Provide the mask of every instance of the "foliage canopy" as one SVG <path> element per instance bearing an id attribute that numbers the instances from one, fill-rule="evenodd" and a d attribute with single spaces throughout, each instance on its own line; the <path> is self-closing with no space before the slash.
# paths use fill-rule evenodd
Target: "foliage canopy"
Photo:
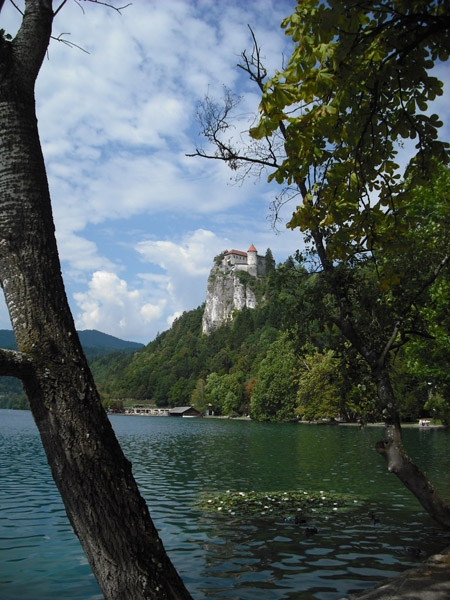
<path id="1" fill-rule="evenodd" d="M 446 0 L 431 3 L 425 0 L 366 1 L 331 0 L 325 4 L 319 0 L 303 0 L 297 3 L 294 14 L 284 20 L 282 25 L 294 43 L 293 52 L 285 68 L 265 83 L 260 108 L 261 118 L 249 134 L 258 139 L 270 137 L 282 129 L 285 153 L 268 179 L 300 189 L 302 200 L 287 226 L 307 233 L 318 232 L 328 260 L 345 259 L 385 244 L 404 231 L 403 215 L 414 186 L 432 177 L 438 163 L 447 164 L 450 145 L 438 139 L 438 128 L 443 124 L 437 115 L 428 113 L 429 103 L 443 93 L 443 83 L 431 72 L 437 61 L 447 61 L 450 50 L 449 23 L 450 3 Z M 410 152 L 406 165 L 401 165 L 406 149 Z"/>

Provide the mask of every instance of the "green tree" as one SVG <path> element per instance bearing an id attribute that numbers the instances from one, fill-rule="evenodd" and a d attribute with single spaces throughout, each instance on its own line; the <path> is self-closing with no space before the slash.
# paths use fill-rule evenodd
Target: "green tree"
<path id="1" fill-rule="evenodd" d="M 274 260 L 272 252 L 270 248 L 267 248 L 265 256 L 265 275 L 269 275 L 274 272 L 275 268 L 275 260 Z"/>
<path id="2" fill-rule="evenodd" d="M 55 237 L 50 196 L 37 125 L 35 106 L 35 83 L 50 40 L 55 14 L 64 15 L 64 2 L 53 10 L 52 0 L 26 0 L 20 28 L 12 40 L 0 33 L 0 279 L 11 319 L 18 350 L 0 350 L 0 374 L 21 378 L 57 487 L 61 495 L 70 521 L 80 541 L 105 597 L 109 599 L 156 599 L 191 598 L 167 556 L 133 476 L 129 461 L 125 458 L 104 410 L 76 331 L 65 293 Z M 5 4 L 0 1 L 0 12 Z"/>
<path id="3" fill-rule="evenodd" d="M 337 418 L 340 414 L 341 399 L 340 394 L 341 388 L 340 361 L 331 349 L 323 353 L 316 352 L 302 356 L 299 362 L 297 398 L 298 402 L 297 412 L 305 420 L 315 420 L 325 418 Z"/>
<path id="4" fill-rule="evenodd" d="M 222 348 L 219 352 L 212 357 L 211 362 L 211 368 L 213 372 L 217 372 L 218 374 L 223 375 L 227 373 L 233 363 L 232 358 L 229 352 L 226 348 Z"/>
<path id="5" fill-rule="evenodd" d="M 275 207 L 276 216 L 288 196 L 297 197 L 297 206 L 287 226 L 302 231 L 310 249 L 317 257 L 329 300 L 329 317 L 369 366 L 378 397 L 378 407 L 386 418 L 385 437 L 376 446 L 391 470 L 414 493 L 427 511 L 442 525 L 450 528 L 450 508 L 439 496 L 425 476 L 411 461 L 402 442 L 398 403 L 392 384 L 392 356 L 413 334 L 424 334 L 418 306 L 426 302 L 426 290 L 443 275 L 449 260 L 448 238 L 438 226 L 435 246 L 424 244 L 420 233 L 429 216 L 414 210 L 413 199 L 418 187 L 436 178 L 439 164 L 449 163 L 449 143 L 438 140 L 439 116 L 427 113 L 429 102 L 442 94 L 443 84 L 430 72 L 438 60 L 447 61 L 450 51 L 450 0 L 431 3 L 426 0 L 394 0 L 387 4 L 378 0 L 303 0 L 282 24 L 293 43 L 292 55 L 281 70 L 268 80 L 256 41 L 251 55 L 243 54 L 240 66 L 262 92 L 259 122 L 249 131 L 255 142 L 242 150 L 227 138 L 226 124 L 236 100 L 228 94 L 223 109 L 210 113 L 220 118 L 204 120 L 204 133 L 212 143 L 219 141 L 217 154 L 234 169 L 245 166 L 246 172 L 266 166 L 271 172 L 268 178 L 285 187 Z M 404 169 L 398 156 L 406 140 L 414 140 L 414 146 Z M 426 260 L 413 260 L 431 251 Z M 212 156 L 197 148 L 196 155 Z"/>
<path id="6" fill-rule="evenodd" d="M 240 414 L 242 413 L 242 408 L 244 399 L 243 394 L 244 389 L 243 387 L 244 373 L 237 371 L 228 374 L 223 377 L 222 383 L 225 390 L 226 390 L 222 405 L 222 412 L 227 415 Z"/>
<path id="7" fill-rule="evenodd" d="M 222 414 L 223 393 L 222 386 L 222 376 L 215 372 L 211 372 L 206 378 L 205 393 L 207 403 L 210 405 L 215 414 Z"/>
<path id="8" fill-rule="evenodd" d="M 242 372 L 236 372 L 229 374 L 225 374 L 221 375 L 213 371 L 206 379 L 205 392 L 205 397 L 207 402 L 212 408 L 216 414 L 220 414 L 229 415 L 235 413 L 241 412 L 241 408 L 243 403 L 243 376 Z"/>
<path id="9" fill-rule="evenodd" d="M 269 348 L 266 356 L 261 362 L 257 374 L 257 379 L 252 389 L 250 405 L 250 413 L 252 418 L 259 421 L 286 421 L 295 418 L 296 412 L 297 377 L 298 361 L 294 352 L 294 346 L 285 333 L 281 333 Z"/>
<path id="10" fill-rule="evenodd" d="M 190 381 L 182 377 L 176 380 L 176 381 L 171 387 L 166 400 L 167 404 L 171 407 L 181 406 L 185 406 L 189 405 L 189 403 L 192 391 L 193 385 Z"/>
<path id="11" fill-rule="evenodd" d="M 191 395 L 191 403 L 196 409 L 202 413 L 204 413 L 208 407 L 208 404 L 206 400 L 205 387 L 205 379 L 198 379 L 195 387 Z"/>
<path id="12" fill-rule="evenodd" d="M 431 416 L 440 420 L 445 426 L 450 427 L 450 407 L 448 399 L 448 389 L 445 390 L 447 394 L 445 398 L 439 391 L 432 390 L 434 389 L 430 387 L 429 391 L 429 395 L 427 400 L 424 405 L 424 409 L 430 412 Z"/>

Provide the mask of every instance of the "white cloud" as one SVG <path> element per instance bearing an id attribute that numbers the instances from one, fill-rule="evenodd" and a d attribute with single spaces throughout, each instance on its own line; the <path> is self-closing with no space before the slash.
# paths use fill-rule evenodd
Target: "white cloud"
<path id="1" fill-rule="evenodd" d="M 214 255 L 226 247 L 226 240 L 219 239 L 213 232 L 201 229 L 183 236 L 179 243 L 165 240 L 147 240 L 136 244 L 135 248 L 144 263 L 148 263 L 149 271 L 138 273 L 134 285 L 130 285 L 113 272 L 102 270 L 94 272 L 86 291 L 73 294 L 78 308 L 76 323 L 78 329 L 98 329 L 115 336 L 130 338 L 145 342 L 151 340 L 158 332 L 170 327 L 174 320 L 184 312 L 201 305 L 206 296 L 206 284 Z M 150 269 L 156 267 L 160 273 L 152 273 Z"/>
<path id="2" fill-rule="evenodd" d="M 220 239 L 211 231 L 200 229 L 184 236 L 179 243 L 166 240 L 146 240 L 137 244 L 136 249 L 143 261 L 159 268 L 165 275 L 167 305 L 164 315 L 168 326 L 183 312 L 197 307 L 203 303 L 206 297 L 206 283 L 211 268 L 214 255 L 219 252 L 217 248 L 223 249 L 224 241 Z M 143 281 L 147 281 L 153 276 L 146 274 L 139 275 Z"/>
<path id="3" fill-rule="evenodd" d="M 98 329 L 106 333 L 127 339 L 136 339 L 148 341 L 153 322 L 158 322 L 163 313 L 165 301 L 162 297 L 156 304 L 148 301 L 141 290 L 129 289 L 128 284 L 113 273 L 104 271 L 95 271 L 86 291 L 74 294 L 74 298 L 81 311 L 76 318 L 76 325 L 79 330 L 88 329 Z"/>
<path id="4" fill-rule="evenodd" d="M 64 235 L 57 235 L 60 258 L 68 264 L 67 273 L 75 279 L 79 279 L 82 274 L 90 272 L 94 269 L 114 269 L 113 263 L 106 257 L 99 254 L 97 244 L 82 237 L 75 235 L 69 231 Z"/>
<path id="5" fill-rule="evenodd" d="M 203 276 L 209 272 L 212 258 L 211 254 L 217 246 L 219 241 L 213 232 L 200 229 L 190 234 L 185 236 L 180 245 L 170 241 L 148 241 L 140 242 L 136 247 L 137 251 L 143 256 L 146 261 L 157 264 L 165 270 L 178 271 L 190 275 L 198 275 Z"/>

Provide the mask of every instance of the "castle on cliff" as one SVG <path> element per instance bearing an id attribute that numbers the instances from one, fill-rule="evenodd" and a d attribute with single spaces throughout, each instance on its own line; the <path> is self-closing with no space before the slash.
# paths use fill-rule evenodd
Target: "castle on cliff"
<path id="1" fill-rule="evenodd" d="M 258 255 L 253 243 L 246 253 L 237 249 L 226 251 L 216 257 L 208 279 L 205 306 L 202 321 L 202 332 L 207 335 L 222 324 L 232 322 L 234 311 L 241 311 L 245 308 L 253 309 L 257 307 L 258 300 L 255 291 L 255 283 L 253 279 L 266 274 L 266 257 Z M 238 277 L 240 272 L 246 272 L 253 277 L 248 281 L 242 280 L 247 278 Z"/>
<path id="2" fill-rule="evenodd" d="M 245 271 L 251 275 L 256 277 L 265 274 L 265 257 L 257 254 L 257 251 L 253 243 L 246 252 L 234 249 L 224 253 L 222 261 L 222 266 L 226 269 L 238 271 Z"/>

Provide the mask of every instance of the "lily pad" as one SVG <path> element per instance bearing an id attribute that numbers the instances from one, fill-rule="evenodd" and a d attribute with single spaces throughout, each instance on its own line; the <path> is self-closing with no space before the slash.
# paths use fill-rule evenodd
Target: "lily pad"
<path id="1" fill-rule="evenodd" d="M 316 517 L 322 517 L 363 510 L 365 503 L 364 499 L 350 495 L 321 491 L 317 492 L 297 490 L 293 491 L 259 492 L 252 491 L 246 492 L 229 490 L 223 493 L 203 493 L 200 499 L 196 504 L 201 509 L 208 512 L 215 512 L 240 517 L 258 517 L 281 518 L 288 520 Z"/>

